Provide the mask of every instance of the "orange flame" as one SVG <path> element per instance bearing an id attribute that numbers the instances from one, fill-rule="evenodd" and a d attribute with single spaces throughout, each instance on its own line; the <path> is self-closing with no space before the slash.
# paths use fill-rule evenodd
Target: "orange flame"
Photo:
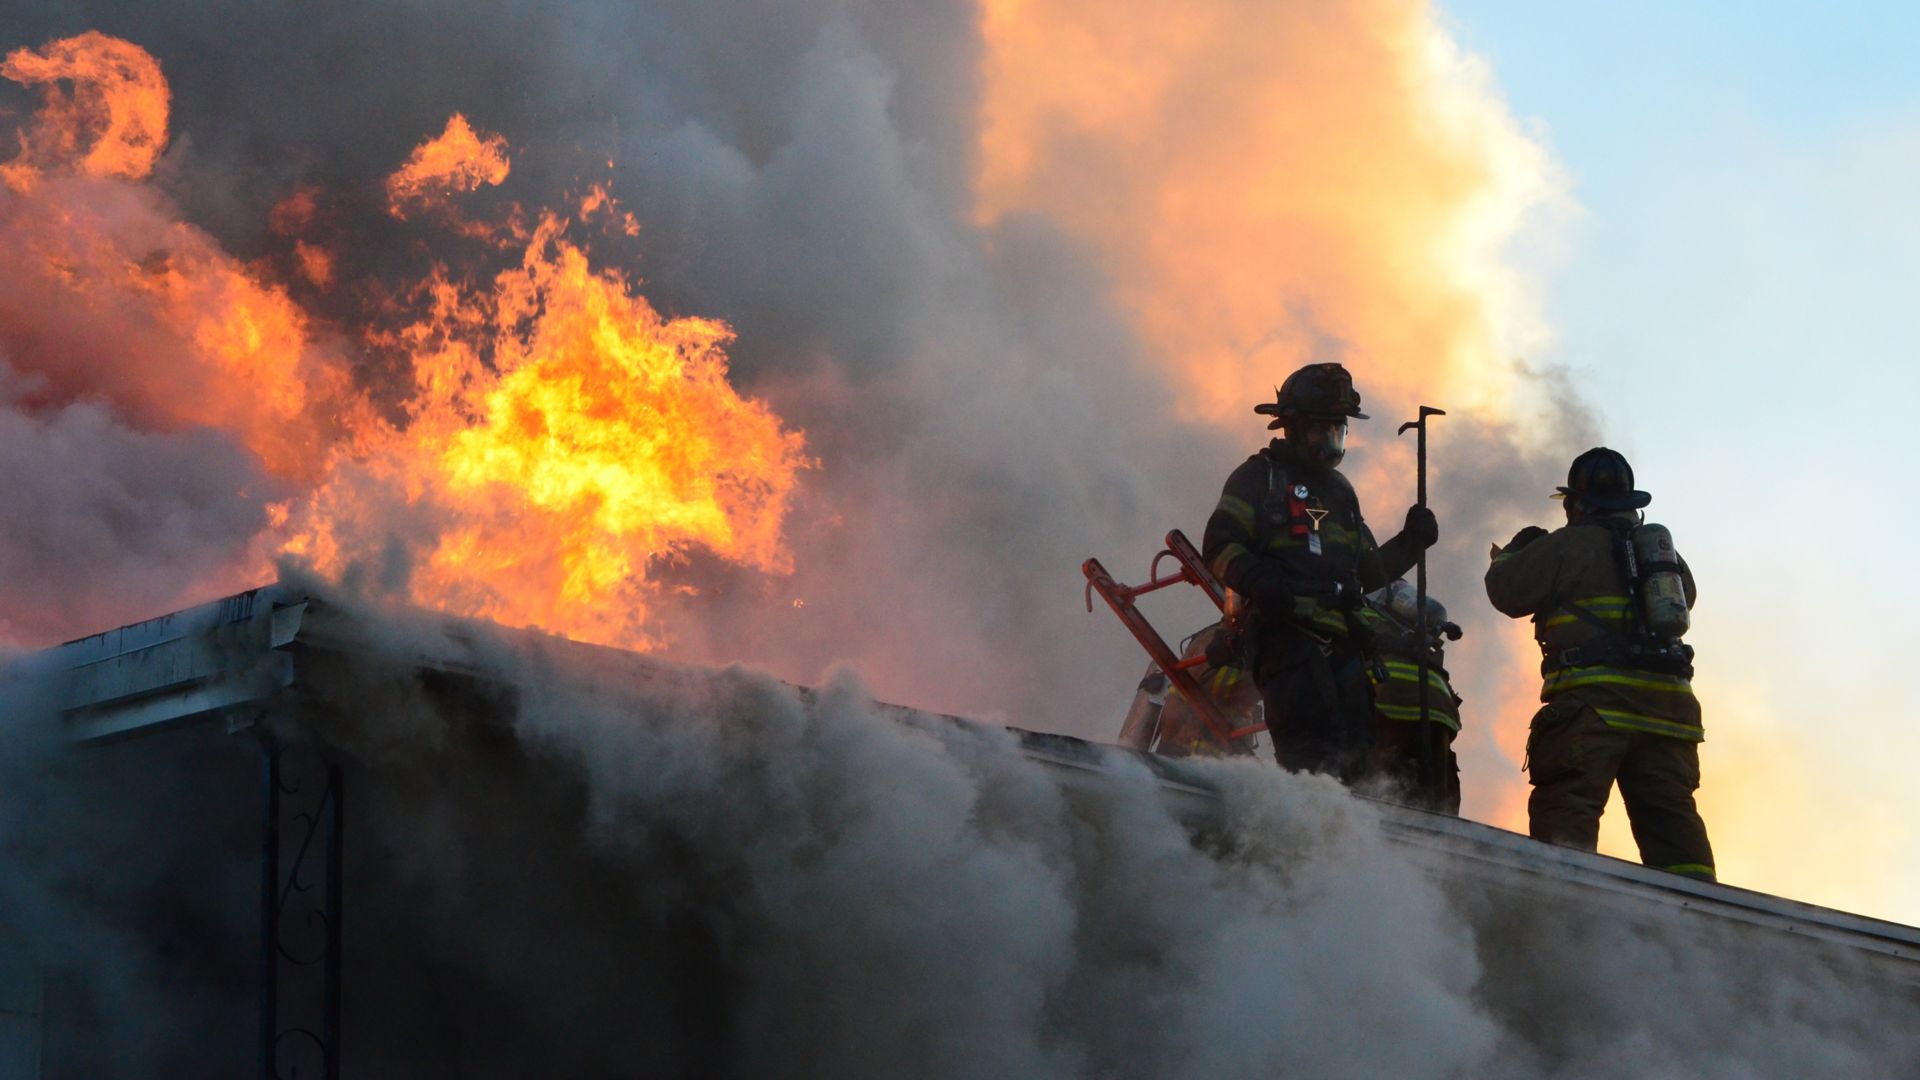
<path id="1" fill-rule="evenodd" d="M 805 459 L 801 434 L 786 429 L 765 403 L 738 395 L 728 381 L 726 325 L 707 319 L 661 317 L 618 271 L 596 270 L 554 214 L 523 236 L 516 209 L 503 234 L 527 241 L 521 262 L 482 288 L 463 286 L 444 268 L 404 295 L 423 309 L 399 331 L 365 332 L 373 344 L 400 348 L 412 358 L 416 384 L 402 424 L 384 418 L 353 384 L 343 342 L 327 339 L 286 290 L 265 282 L 141 181 L 165 143 L 167 85 L 154 58 L 126 41 L 91 34 L 12 54 L 0 72 L 49 87 L 4 174 L 14 196 L 0 195 L 0 235 L 12 257 L 0 262 L 0 349 L 11 367 L 37 376 L 45 399 L 104 398 L 128 422 L 164 430 L 203 424 L 229 432 L 302 493 L 271 509 L 283 552 L 342 576 L 405 550 L 399 578 L 380 581 L 424 605 L 641 648 L 662 640 L 648 622 L 651 567 L 701 548 L 740 565 L 777 573 L 791 568 L 781 527 Z M 457 114 L 441 135 L 421 145 L 385 185 L 395 213 L 439 205 L 443 194 L 501 182 L 509 168 L 503 137 L 479 134 Z M 319 289 L 335 284 L 335 254 L 304 236 L 317 210 L 316 192 L 300 189 L 272 211 L 273 232 L 291 245 L 291 266 Z M 632 234 L 639 226 L 598 189 L 582 207 Z M 474 224 L 448 214 L 446 224 L 463 233 Z"/>
<path id="2" fill-rule="evenodd" d="M 156 192 L 140 184 L 164 144 L 168 88 L 153 57 L 126 41 L 91 33 L 10 54 L 0 74 L 47 84 L 44 105 L 24 130 L 20 155 L 0 168 L 15 196 L 0 201 L 0 236 L 11 256 L 0 265 L 0 341 L 12 366 L 43 377 L 53 397 L 104 396 L 146 424 L 166 428 L 206 424 L 233 432 L 274 472 L 288 477 L 316 475 L 328 428 L 356 411 L 343 363 L 313 341 L 307 318 L 283 291 L 257 280 L 202 230 L 178 220 L 176 211 Z"/>
<path id="3" fill-rule="evenodd" d="M 43 85 L 43 101 L 32 123 L 19 133 L 20 155 L 0 170 L 0 178 L 18 191 L 31 182 L 39 170 L 51 164 L 62 164 L 82 176 L 138 179 L 148 176 L 167 141 L 170 90 L 154 57 L 134 44 L 93 32 L 49 43 L 43 50 L 17 49 L 0 62 L 0 76 L 25 85 Z M 72 83 L 72 91 L 62 90 L 61 83 Z"/>
<path id="4" fill-rule="evenodd" d="M 414 344 L 418 388 L 412 424 L 366 456 L 371 473 L 351 473 L 316 494 L 306 528 L 289 549 L 338 575 L 379 543 L 384 502 L 397 499 L 429 505 L 442 524 L 410 583 L 415 601 L 517 625 L 536 625 L 589 640 L 646 648 L 661 641 L 646 626 L 651 562 L 676 557 L 695 544 L 737 563 L 776 573 L 791 569 L 780 531 L 799 470 L 807 466 L 801 435 L 784 429 L 765 403 L 740 397 L 728 383 L 724 346 L 732 332 L 719 322 L 694 318 L 665 320 L 615 272 L 592 270 L 584 251 L 565 240 L 559 218 L 542 220 L 519 268 L 502 274 L 485 296 L 467 296 L 443 280 L 432 285 L 434 312 L 405 333 Z"/>
<path id="5" fill-rule="evenodd" d="M 413 354 L 417 389 L 406 430 L 390 430 L 355 448 L 356 463 L 315 494 L 289 551 L 309 558 L 322 572 L 340 574 L 378 549 L 391 523 L 383 507 L 409 503 L 436 521 L 409 582 L 410 596 L 418 602 L 518 625 L 536 625 L 589 640 L 647 648 L 661 641 L 647 626 L 650 565 L 698 545 L 733 562 L 775 573 L 791 569 L 780 531 L 799 470 L 808 466 L 801 434 L 785 430 L 766 404 L 739 396 L 727 381 L 726 325 L 702 318 L 663 319 L 616 271 L 594 271 L 584 250 L 566 240 L 562 219 L 547 214 L 533 232 L 519 267 L 501 274 L 485 292 L 464 291 L 441 275 L 421 288 L 431 310 L 398 336 Z M 610 196 L 598 189 L 582 202 L 581 214 L 612 212 Z"/>
<path id="6" fill-rule="evenodd" d="M 397 217 L 406 218 L 411 211 L 443 204 L 451 194 L 475 191 L 484 184 L 498 186 L 508 177 L 510 166 L 505 138 L 497 134 L 479 135 L 462 114 L 454 113 L 442 134 L 418 146 L 404 165 L 387 179 L 388 208 Z"/>
<path id="7" fill-rule="evenodd" d="M 322 291 L 329 289 L 333 283 L 335 270 L 333 257 L 325 248 L 303 241 L 296 241 L 294 252 L 301 275 L 316 288 Z"/>

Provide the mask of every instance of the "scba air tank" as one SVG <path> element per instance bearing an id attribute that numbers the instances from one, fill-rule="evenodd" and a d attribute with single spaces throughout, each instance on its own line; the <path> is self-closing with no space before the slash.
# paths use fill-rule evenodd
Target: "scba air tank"
<path id="1" fill-rule="evenodd" d="M 1641 580 L 1640 595 L 1644 624 L 1653 634 L 1667 638 L 1680 638 L 1690 627 L 1690 618 L 1679 559 L 1669 532 L 1663 525 L 1648 523 L 1639 526 L 1633 533 L 1633 549 Z"/>
<path id="2" fill-rule="evenodd" d="M 1403 579 L 1398 579 L 1369 596 L 1377 610 L 1382 610 L 1401 623 L 1405 628 L 1412 629 L 1417 625 L 1419 608 L 1417 587 Z M 1429 595 L 1426 599 L 1427 625 L 1431 630 L 1437 630 L 1448 621 L 1445 606 Z"/>

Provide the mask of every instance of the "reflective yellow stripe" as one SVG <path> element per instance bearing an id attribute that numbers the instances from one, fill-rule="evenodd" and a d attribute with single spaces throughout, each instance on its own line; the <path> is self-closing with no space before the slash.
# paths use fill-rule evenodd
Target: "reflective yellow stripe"
<path id="1" fill-rule="evenodd" d="M 1615 686 L 1654 692 L 1692 695 L 1690 683 L 1686 678 L 1641 671 L 1629 671 L 1604 667 L 1574 667 L 1556 671 L 1547 676 L 1542 689 L 1543 698 L 1576 688 L 1595 686 Z"/>
<path id="2" fill-rule="evenodd" d="M 1421 720 L 1420 709 L 1417 705 L 1405 706 L 1381 703 L 1376 703 L 1376 711 L 1381 715 L 1393 720 L 1400 721 L 1417 722 Z M 1428 712 L 1428 717 L 1430 721 L 1439 723 L 1456 732 L 1460 730 L 1460 721 L 1449 712 L 1430 702 Z"/>
<path id="3" fill-rule="evenodd" d="M 1344 637 L 1348 632 L 1348 626 L 1344 615 L 1336 610 L 1319 608 L 1316 604 L 1316 612 L 1312 620 L 1313 628 L 1321 632 Z"/>
<path id="4" fill-rule="evenodd" d="M 1595 712 L 1611 727 L 1644 732 L 1694 741 L 1702 741 L 1704 737 L 1703 727 L 1621 710 L 1595 708 Z"/>
<path id="5" fill-rule="evenodd" d="M 1274 553 L 1303 550 L 1310 547 L 1310 535 L 1296 536 L 1287 531 L 1283 531 L 1279 534 L 1268 538 L 1265 545 L 1265 552 Z M 1346 552 L 1357 552 L 1359 548 L 1352 538 L 1358 534 L 1350 534 L 1346 537 L 1334 537 L 1323 531 L 1321 555 L 1330 558 Z"/>
<path id="6" fill-rule="evenodd" d="M 1329 518 L 1322 521 L 1319 531 L 1323 538 L 1323 543 L 1357 547 L 1360 534 L 1355 530 L 1335 522 Z"/>
<path id="7" fill-rule="evenodd" d="M 1210 694 L 1217 699 L 1225 700 L 1232 695 L 1240 681 L 1241 669 L 1234 667 L 1221 667 L 1208 678 L 1207 688 Z"/>
<path id="8" fill-rule="evenodd" d="M 1210 565 L 1210 569 L 1216 578 L 1225 578 L 1227 570 L 1238 557 L 1250 554 L 1247 548 L 1237 543 L 1230 543 L 1223 546 Z"/>
<path id="9" fill-rule="evenodd" d="M 1659 868 L 1665 871 L 1678 874 L 1700 876 L 1704 876 L 1710 879 L 1716 877 L 1716 872 L 1713 866 L 1705 864 L 1678 864 Z"/>
<path id="10" fill-rule="evenodd" d="M 1411 684 L 1417 689 L 1419 681 L 1419 669 L 1417 664 L 1403 661 L 1389 659 L 1383 662 L 1391 680 Z M 1431 668 L 1427 669 L 1427 682 L 1430 689 L 1451 696 L 1451 689 L 1438 671 Z"/>
<path id="11" fill-rule="evenodd" d="M 1224 513 L 1249 533 L 1254 532 L 1255 520 L 1255 511 L 1252 505 L 1234 495 L 1223 494 L 1216 508 L 1216 512 Z"/>
<path id="12" fill-rule="evenodd" d="M 1630 597 L 1602 596 L 1575 601 L 1574 606 L 1588 612 L 1604 621 L 1615 622 L 1626 619 L 1631 602 Z M 1577 616 L 1565 611 L 1558 611 L 1539 622 L 1539 629 L 1550 629 L 1584 621 Z"/>

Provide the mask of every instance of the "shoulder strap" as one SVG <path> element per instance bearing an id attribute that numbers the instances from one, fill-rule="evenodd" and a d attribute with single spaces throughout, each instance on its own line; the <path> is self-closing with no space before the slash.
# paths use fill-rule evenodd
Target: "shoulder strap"
<path id="1" fill-rule="evenodd" d="M 1563 611 L 1581 621 L 1585 622 L 1598 629 L 1608 636 L 1617 639 L 1626 640 L 1627 636 L 1621 633 L 1620 629 L 1608 623 L 1595 614 L 1577 606 L 1569 599 L 1559 598 L 1556 603 L 1557 609 Z"/>
<path id="2" fill-rule="evenodd" d="M 1265 495 L 1255 514 L 1254 535 L 1255 553 L 1264 556 L 1266 549 L 1266 536 L 1268 511 L 1279 482 L 1277 467 L 1270 447 L 1260 449 L 1259 455 L 1265 465 L 1267 482 Z"/>

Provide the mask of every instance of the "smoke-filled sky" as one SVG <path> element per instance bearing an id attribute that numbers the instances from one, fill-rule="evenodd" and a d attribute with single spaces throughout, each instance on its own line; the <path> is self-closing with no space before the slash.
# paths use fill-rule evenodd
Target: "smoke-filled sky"
<path id="1" fill-rule="evenodd" d="M 1868 560 L 1833 556 L 1831 508 L 1903 506 L 1893 483 L 1862 484 L 1858 419 L 1899 395 L 1833 389 L 1832 342 L 1885 340 L 1888 228 L 1812 229 L 1809 211 L 1899 213 L 1900 118 L 1842 93 L 1785 114 L 1729 96 L 1686 49 L 1633 53 L 1671 79 L 1573 65 L 1592 40 L 1512 15 L 1406 2 L 1125 4 L 1048 1 L 821 3 L 628 5 L 348 4 L 296 15 L 244 5 L 41 3 L 0 16 L 0 49 L 33 48 L 95 30 L 150 54 L 169 91 L 165 150 L 137 170 L 84 167 L 58 139 L 30 137 L 0 196 L 0 225 L 17 256 L 0 270 L 0 469 L 8 495 L 0 621 L 14 644 L 36 646 L 246 586 L 293 558 L 364 590 L 708 661 L 742 660 L 799 682 L 851 664 L 883 698 L 1092 737 L 1111 737 L 1144 660 L 1115 621 L 1079 607 L 1083 557 L 1136 577 L 1171 526 L 1196 536 L 1228 470 L 1267 436 L 1249 407 L 1298 363 L 1335 358 L 1354 368 L 1374 421 L 1357 429 L 1350 461 L 1379 534 L 1392 534 L 1412 493 L 1411 446 L 1391 430 L 1422 401 L 1450 410 L 1435 426 L 1436 590 L 1470 631 L 1451 663 L 1465 697 L 1467 813 L 1520 825 L 1519 751 L 1535 687 L 1527 635 L 1486 610 L 1478 588 L 1487 543 L 1552 510 L 1543 497 L 1574 452 L 1601 440 L 1628 450 L 1699 577 L 1707 813 L 1727 880 L 1910 920 L 1920 862 L 1891 774 L 1916 738 L 1896 724 L 1895 623 L 1818 654 L 1795 616 L 1813 610 L 1831 640 Z M 390 176 L 456 129 L 511 159 L 444 182 L 431 207 L 402 206 Z M 50 108 L 26 63 L 0 85 L 1 124 L 42 132 Z M 1822 378 L 1748 392 L 1795 341 Z M 1205 617 L 1190 599 L 1154 610 L 1175 637 Z M 599 486 L 607 476 L 665 496 L 630 503 Z M 515 440 L 559 416 L 590 434 Z M 1632 91 L 1611 111 L 1578 85 Z"/>
<path id="2" fill-rule="evenodd" d="M 1627 452 L 1655 500 L 1648 513 L 1672 527 L 1702 583 L 1695 639 L 1710 738 L 1703 748 L 1703 805 L 1730 878 L 1912 922 L 1920 921 L 1920 809 L 1907 766 L 1920 752 L 1901 673 L 1913 634 L 1887 582 L 1915 528 L 1908 410 L 1915 397 L 1914 253 L 1920 242 L 1920 211 L 1911 195 L 1920 167 L 1920 82 L 1908 60 L 1920 43 L 1920 16 L 1903 4 L 1859 4 L 1829 11 L 1778 6 L 1733 16 L 1709 5 L 1606 4 L 1573 12 L 1459 0 L 1444 6 L 1455 34 L 1494 66 L 1513 111 L 1535 130 L 1565 171 L 1580 212 L 1547 255 L 1554 359 L 1567 366 L 1611 444 Z"/>

